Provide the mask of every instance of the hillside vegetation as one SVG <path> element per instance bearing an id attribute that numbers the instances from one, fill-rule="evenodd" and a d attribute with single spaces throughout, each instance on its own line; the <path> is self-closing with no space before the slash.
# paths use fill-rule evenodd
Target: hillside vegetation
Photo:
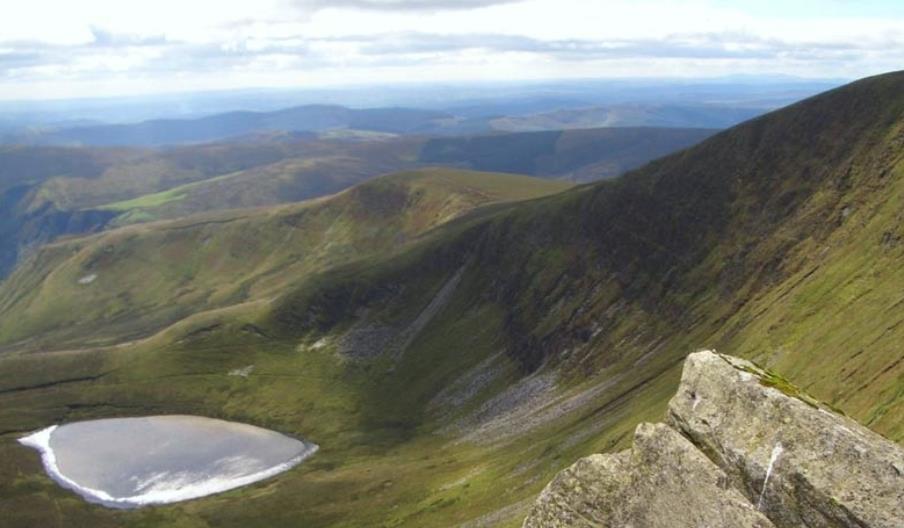
<path id="1" fill-rule="evenodd" d="M 904 441 L 904 312 L 900 311 L 904 278 L 904 73 L 894 73 L 857 82 L 754 120 L 615 180 L 578 187 L 531 201 L 479 208 L 448 221 L 427 222 L 432 229 L 393 251 L 377 251 L 301 272 L 272 290 L 273 300 L 194 313 L 142 340 L 103 348 L 88 348 L 104 321 L 47 325 L 48 342 L 70 345 L 53 352 L 11 345 L 0 363 L 0 507 L 12 522 L 50 526 L 174 526 L 518 526 L 546 481 L 581 455 L 627 448 L 637 422 L 660 420 L 676 388 L 684 356 L 705 346 L 742 356 L 784 373 L 799 387 L 894 441 Z M 303 436 L 323 446 L 315 458 L 268 482 L 187 503 L 130 512 L 113 511 L 86 504 L 44 477 L 35 453 L 15 444 L 16 435 L 50 424 L 92 417 L 175 412 L 229 418 Z M 55 261 L 50 247 L 48 257 L 30 262 L 34 280 L 21 276 L 22 292 L 4 296 L 8 308 L 45 283 L 47 302 L 70 291 L 85 269 Z M 241 241 L 257 254 L 280 254 L 275 241 L 260 231 Z M 353 198 L 370 209 L 399 210 L 385 195 L 364 193 Z M 72 294 L 68 310 L 91 312 L 90 298 Z M 228 373 L 251 365 L 255 368 L 246 379 Z M 12 344 L 17 324 L 5 324 L 7 343 Z M 221 274 L 236 283 L 249 277 L 242 272 Z M 145 283 L 156 291 L 166 291 L 150 274 Z M 162 293 L 159 302 L 179 305 L 178 298 Z M 354 228 L 382 225 L 369 217 Z M 205 251 L 193 238 L 192 254 Z M 66 280 L 53 287 L 56 272 Z"/>
<path id="2" fill-rule="evenodd" d="M 320 138 L 304 134 L 275 132 L 230 142 L 157 149 L 0 146 L 0 278 L 5 277 L 22 258 L 38 246 L 66 235 L 89 233 L 124 225 L 177 218 L 204 212 L 290 203 L 332 194 L 379 175 L 434 165 L 507 172 L 522 172 L 541 177 L 585 180 L 611 177 L 662 154 L 684 148 L 708 135 L 706 131 L 645 129 L 633 130 L 581 131 L 551 134 L 551 143 L 543 148 L 530 134 L 466 139 L 466 148 L 456 147 L 436 155 L 435 141 L 425 137 L 384 135 L 343 129 Z M 390 118 L 375 109 L 365 114 L 380 119 Z M 487 147 L 491 150 L 491 163 L 486 162 Z"/>
<path id="3" fill-rule="evenodd" d="M 232 144 L 213 144 L 160 150 L 41 147 L 0 147 L 0 277 L 5 276 L 25 254 L 35 247 L 64 235 L 98 231 L 110 226 L 183 216 L 204 211 L 285 203 L 331 194 L 377 175 L 414 167 L 420 140 L 408 140 L 359 142 L 275 138 Z"/>
<path id="4" fill-rule="evenodd" d="M 394 133 L 434 132 L 443 128 L 443 123 L 453 117 L 442 111 L 403 108 L 354 109 L 336 105 L 307 105 L 266 112 L 238 111 L 191 119 L 159 119 L 127 124 L 105 124 L 49 130 L 37 134 L 31 133 L 26 140 L 40 144 L 103 146 L 160 146 L 210 142 L 274 131 L 299 132 L 317 132 L 335 129 L 346 129 Z"/>
<path id="5" fill-rule="evenodd" d="M 678 103 L 640 103 L 634 102 L 577 108 L 567 108 L 530 115 L 521 115 L 498 117 L 491 120 L 489 124 L 494 130 L 512 132 L 522 132 L 548 130 L 565 130 L 607 127 L 726 128 L 760 115 L 764 112 L 764 107 L 756 104 L 741 105 Z M 773 103 L 768 107 L 775 108 Z"/>
<path id="6" fill-rule="evenodd" d="M 518 173 L 586 182 L 613 178 L 657 158 L 691 146 L 714 134 L 717 130 L 692 128 L 601 128 L 595 129 L 536 132 L 430 139 L 420 151 L 420 160 L 427 163 L 459 164 L 470 169 Z"/>
<path id="7" fill-rule="evenodd" d="M 496 202 L 533 198 L 568 188 L 571 184 L 519 176 L 435 168 L 381 177 L 328 198 L 273 208 L 244 209 L 118 229 L 96 236 L 63 241 L 41 248 L 0 286 L 0 342 L 10 343 L 25 339 L 40 347 L 62 348 L 73 335 L 84 339 L 89 327 L 91 337 L 79 345 L 103 343 L 144 335 L 199 311 L 273 297 L 303 276 L 361 257 L 393 254 L 423 233 L 478 206 Z"/>

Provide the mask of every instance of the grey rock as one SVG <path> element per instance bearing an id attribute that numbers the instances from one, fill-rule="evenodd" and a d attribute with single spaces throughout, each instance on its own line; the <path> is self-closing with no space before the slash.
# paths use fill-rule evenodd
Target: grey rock
<path id="1" fill-rule="evenodd" d="M 669 405 L 667 424 L 642 424 L 636 429 L 633 448 L 619 453 L 586 457 L 561 473 L 543 490 L 524 523 L 524 527 L 621 527 L 628 528 L 811 527 L 904 528 L 904 449 L 817 402 L 778 376 L 746 361 L 706 351 L 688 356 L 679 389 Z"/>
<path id="2" fill-rule="evenodd" d="M 904 528 L 904 476 L 894 468 L 904 465 L 904 449 L 843 416 L 825 408 L 773 373 L 765 371 L 746 361 L 710 352 L 689 355 L 685 363 L 679 391 L 669 404 L 668 422 L 707 454 L 731 477 L 733 486 L 740 490 L 770 518 L 777 527 L 855 527 Z"/>
<path id="3" fill-rule="evenodd" d="M 755 509 L 740 492 L 728 486 L 728 476 L 676 431 L 663 424 L 642 424 L 636 429 L 633 449 L 612 455 L 593 455 L 583 459 L 561 473 L 549 484 L 539 498 L 524 525 L 529 528 L 548 527 L 634 527 L 639 528 L 716 527 L 772 528 L 773 524 Z"/>

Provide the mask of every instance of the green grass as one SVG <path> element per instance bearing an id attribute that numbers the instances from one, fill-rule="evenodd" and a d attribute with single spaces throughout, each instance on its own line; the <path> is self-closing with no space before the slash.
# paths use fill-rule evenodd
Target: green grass
<path id="1" fill-rule="evenodd" d="M 0 489 L 0 503 L 6 511 L 19 511 L 25 505 L 28 517 L 16 515 L 15 520 L 29 519 L 52 526 L 59 522 L 55 512 L 63 511 L 71 526 L 117 525 L 142 526 L 177 523 L 193 526 L 273 526 L 283 524 L 354 526 L 447 526 L 452 522 L 465 522 L 502 507 L 530 500 L 562 464 L 587 451 L 627 446 L 633 419 L 655 419 L 662 409 L 660 396 L 650 404 L 649 393 L 640 393 L 635 401 L 617 403 L 604 419 L 605 427 L 576 445 L 566 445 L 575 433 L 600 427 L 599 417 L 586 410 L 511 441 L 495 445 L 459 444 L 429 433 L 437 424 L 423 418 L 422 407 L 432 383 L 464 370 L 493 349 L 487 338 L 497 324 L 481 312 L 466 320 L 437 319 L 407 353 L 396 374 L 376 375 L 378 366 L 343 362 L 330 347 L 312 349 L 309 340 L 287 342 L 262 341 L 238 330 L 242 319 L 216 333 L 179 345 L 146 345 L 96 354 L 93 364 L 84 363 L 79 373 L 110 372 L 100 380 L 23 393 L 19 399 L 5 397 L 0 423 L 17 421 L 25 426 L 131 413 L 187 412 L 256 424 L 315 440 L 323 447 L 313 459 L 272 481 L 188 503 L 131 512 L 118 512 L 81 503 L 37 471 L 37 457 L 31 450 L 12 444 L 12 434 L 0 440 L 4 461 L 0 466 L 3 483 L 11 471 L 22 475 Z M 19 380 L 56 375 L 65 379 L 74 374 L 64 362 L 49 372 L 40 362 L 25 359 L 0 361 L 4 375 L 16 368 Z M 436 352 L 462 347 L 461 340 L 485 343 L 488 348 L 472 350 L 471 355 L 444 355 Z M 227 376 L 229 370 L 252 364 L 256 370 L 246 379 Z M 620 396 L 623 386 L 597 398 L 600 406 Z M 30 408 L 34 420 L 27 424 L 14 414 L 19 408 Z M 449 318 L 468 300 L 464 295 L 451 304 Z M 33 499 L 50 507 L 34 510 L 26 507 Z M 416 386 L 410 385 L 416 373 L 429 375 Z M 670 386 L 660 382 L 653 394 L 663 394 Z M 516 523 L 525 510 L 514 510 Z M 522 469 L 536 460 L 539 466 Z"/>
<path id="2" fill-rule="evenodd" d="M 243 176 L 244 172 L 237 172 L 211 177 L 198 182 L 194 182 L 181 185 L 159 192 L 142 195 L 128 200 L 124 200 L 97 206 L 96 209 L 124 212 L 133 212 L 137 209 L 155 209 L 184 199 L 194 190 L 234 178 L 239 178 Z M 120 221 L 121 226 L 127 223 L 137 223 L 134 218 L 129 222 Z M 216 209 L 215 206 L 209 209 Z"/>
<path id="3" fill-rule="evenodd" d="M 56 190 L 49 189 L 48 194 L 54 201 L 62 203 L 56 196 L 71 196 L 65 207 L 92 208 L 125 212 L 114 223 L 119 226 L 148 221 L 139 212 L 149 213 L 152 219 L 179 218 L 203 212 L 295 202 L 331 194 L 380 175 L 413 167 L 417 140 L 401 139 L 388 141 L 380 140 L 355 142 L 337 141 L 316 141 L 263 143 L 257 146 L 239 145 L 234 153 L 224 146 L 190 147 L 175 151 L 170 155 L 176 160 L 151 158 L 139 167 L 112 167 L 97 183 L 60 181 L 55 182 Z"/>
<path id="4" fill-rule="evenodd" d="M 124 212 L 139 208 L 143 209 L 154 208 L 175 201 L 184 199 L 186 195 L 187 186 L 180 186 L 173 189 L 157 193 L 141 196 L 133 199 L 122 201 L 100 206 L 98 209 Z"/>
<path id="5" fill-rule="evenodd" d="M 437 226 L 482 205 L 537 197 L 567 188 L 570 184 L 516 176 L 441 169 L 430 169 L 383 177 L 328 199 L 267 209 L 221 213 L 150 226 L 130 226 L 95 236 L 57 243 L 42 250 L 0 287 L 0 342 L 12 343 L 28 337 L 41 347 L 54 342 L 57 349 L 70 341 L 86 344 L 99 344 L 145 336 L 194 313 L 272 297 L 309 274 L 366 256 L 391 255 L 406 247 L 413 240 Z M 91 274 L 98 278 L 88 285 L 78 282 Z"/>
<path id="6" fill-rule="evenodd" d="M 494 524 L 514 527 L 547 481 L 581 455 L 627 448 L 637 422 L 659 421 L 678 384 L 683 357 L 701 347 L 753 359 L 779 374 L 764 374 L 764 382 L 794 394 L 812 394 L 895 441 L 902 441 L 902 297 L 904 246 L 899 215 L 904 198 L 904 156 L 897 141 L 904 126 L 904 76 L 898 73 L 842 89 L 744 125 L 617 181 L 581 187 L 510 205 L 503 180 L 468 174 L 457 180 L 452 195 L 442 171 L 382 179 L 310 205 L 248 212 L 249 217 L 211 216 L 200 227 L 191 222 L 131 227 L 107 235 L 48 246 L 0 296 L 0 335 L 9 350 L 0 361 L 0 507 L 2 522 L 52 526 L 451 526 L 503 511 Z M 43 476 L 35 453 L 13 442 L 24 431 L 80 418 L 177 412 L 242 421 L 309 438 L 323 447 L 313 459 L 268 482 L 183 504 L 123 513 L 87 505 Z M 341 339 L 362 326 L 394 332 L 389 355 L 356 361 L 340 353 Z M 444 389 L 469 383 L 469 371 L 486 360 L 488 378 L 470 398 L 446 408 L 429 405 Z M 460 270 L 458 286 L 416 335 L 404 333 Z M 107 294 L 73 286 L 90 269 L 101 270 L 93 286 L 109 280 L 123 289 Z M 479 419 L 485 406 L 515 420 L 496 429 Z M 488 434 L 469 439 L 449 423 L 486 425 Z M 256 369 L 246 381 L 226 373 L 253 364 Z M 542 392 L 534 399 L 513 389 L 525 385 Z M 547 374 L 552 385 L 529 384 Z M 129 342 L 133 332 L 148 338 Z"/>

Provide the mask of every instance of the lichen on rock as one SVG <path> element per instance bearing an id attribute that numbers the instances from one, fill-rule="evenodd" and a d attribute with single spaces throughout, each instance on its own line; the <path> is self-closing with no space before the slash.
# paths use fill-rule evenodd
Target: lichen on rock
<path id="1" fill-rule="evenodd" d="M 686 360 L 679 390 L 671 401 L 666 424 L 642 424 L 636 429 L 634 448 L 619 453 L 586 457 L 559 474 L 544 490 L 525 521 L 524 527 L 670 527 L 814 527 L 901 528 L 904 498 L 904 449 L 839 414 L 834 413 L 777 375 L 743 360 L 706 351 L 690 355 Z"/>
<path id="2" fill-rule="evenodd" d="M 727 476 L 679 433 L 664 424 L 642 424 L 636 429 L 633 449 L 612 455 L 591 455 L 560 474 L 541 495 L 524 526 L 530 528 L 566 526 L 630 526 L 656 528 L 672 528 L 680 526 L 742 526 L 752 528 L 770 528 L 774 525 L 753 507 L 741 493 L 727 485 Z"/>

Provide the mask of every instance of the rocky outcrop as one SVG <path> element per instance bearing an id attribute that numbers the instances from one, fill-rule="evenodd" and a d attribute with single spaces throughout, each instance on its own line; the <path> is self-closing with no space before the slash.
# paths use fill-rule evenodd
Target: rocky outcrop
<path id="1" fill-rule="evenodd" d="M 723 527 L 902 528 L 904 517 L 904 449 L 806 396 L 784 379 L 749 362 L 707 351 L 688 356 L 679 389 L 670 403 L 667 424 L 640 424 L 635 433 L 634 448 L 619 453 L 586 457 L 559 474 L 540 495 L 523 526 L 527 527 L 633 527 L 638 528 Z"/>
<path id="2" fill-rule="evenodd" d="M 741 360 L 711 353 L 692 354 L 686 361 L 680 389 L 669 405 L 668 421 L 718 464 L 729 476 L 734 487 L 740 490 L 779 527 L 904 527 L 904 449 L 829 409 L 803 394 L 781 377 Z"/>
<path id="3" fill-rule="evenodd" d="M 770 528 L 774 525 L 754 508 L 739 491 L 728 486 L 727 476 L 679 433 L 664 424 L 642 424 L 636 429 L 633 449 L 612 455 L 594 455 L 581 460 L 558 475 L 542 494 L 525 525 L 529 527 L 595 527 L 602 526 L 668 528 L 683 526 L 732 526 L 756 528 Z"/>

